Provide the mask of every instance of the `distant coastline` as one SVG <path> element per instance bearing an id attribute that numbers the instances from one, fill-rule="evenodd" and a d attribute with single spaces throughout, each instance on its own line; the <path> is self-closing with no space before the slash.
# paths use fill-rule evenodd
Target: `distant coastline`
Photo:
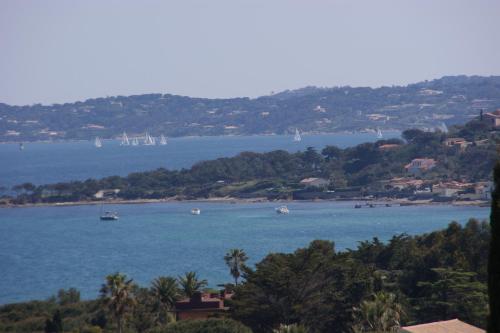
<path id="1" fill-rule="evenodd" d="M 405 129 L 417 127 L 424 130 L 431 130 L 444 124 L 450 127 L 457 124 L 462 124 L 479 115 L 479 109 L 489 113 L 500 107 L 499 88 L 500 76 L 448 76 L 436 80 L 420 82 L 403 86 L 392 86 L 374 88 L 349 86 L 326 88 L 308 87 L 255 98 L 199 98 L 161 93 L 97 98 L 71 103 L 44 105 L 39 104 L 19 106 L 0 103 L 0 141 L 31 142 L 40 140 L 61 139 L 115 138 L 124 132 L 138 135 L 147 131 L 152 135 L 172 137 L 220 135 L 286 134 L 294 132 L 296 128 L 305 133 L 328 133 L 345 131 Z"/>

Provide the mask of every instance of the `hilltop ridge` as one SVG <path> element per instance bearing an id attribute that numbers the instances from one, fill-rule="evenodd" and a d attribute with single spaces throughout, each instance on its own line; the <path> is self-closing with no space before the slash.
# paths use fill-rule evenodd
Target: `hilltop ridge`
<path id="1" fill-rule="evenodd" d="M 297 127 L 306 132 L 329 132 L 370 130 L 378 127 L 382 129 L 433 128 L 444 122 L 448 125 L 463 124 L 477 115 L 480 110 L 490 111 L 500 107 L 500 76 L 447 76 L 436 80 L 419 82 L 410 85 L 373 88 L 367 87 L 307 87 L 254 98 L 245 97 L 222 99 L 199 98 L 167 94 L 151 94 L 97 98 L 71 103 L 47 105 L 14 106 L 0 103 L 0 142 L 18 141 L 89 139 L 95 136 L 110 138 L 118 136 L 124 131 L 133 135 L 140 135 L 148 130 L 152 135 L 164 134 L 168 136 L 280 134 L 293 132 Z"/>

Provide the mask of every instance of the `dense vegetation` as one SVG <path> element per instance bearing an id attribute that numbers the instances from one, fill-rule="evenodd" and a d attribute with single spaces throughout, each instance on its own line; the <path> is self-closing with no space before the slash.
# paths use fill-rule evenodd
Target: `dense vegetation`
<path id="1" fill-rule="evenodd" d="M 255 270 L 248 269 L 245 275 L 246 282 L 236 289 L 236 295 L 233 299 L 233 317 L 248 325 L 256 332 L 268 332 L 281 323 L 305 325 L 312 332 L 348 332 L 355 324 L 370 332 L 362 317 L 357 316 L 356 310 L 365 300 L 372 301 L 393 296 L 401 309 L 400 314 L 402 323 L 419 323 L 445 319 L 458 318 L 481 327 L 485 326 L 487 310 L 486 273 L 489 232 L 487 224 L 471 220 L 464 228 L 454 222 L 445 230 L 414 237 L 403 235 L 393 237 L 388 244 L 383 244 L 377 239 L 360 243 L 357 250 L 336 253 L 333 243 L 326 241 L 315 241 L 307 248 L 298 250 L 292 254 L 271 254 L 255 266 Z"/>
<path id="2" fill-rule="evenodd" d="M 23 184 L 13 188 L 20 194 L 11 202 L 19 204 L 25 203 L 86 201 L 97 200 L 94 196 L 100 189 L 120 189 L 116 197 L 120 199 L 156 199 L 173 197 L 181 199 L 220 197 L 265 197 L 271 199 L 294 198 L 299 199 L 310 190 L 299 183 L 301 179 L 308 177 L 318 177 L 328 179 L 331 185 L 323 191 L 336 190 L 331 196 L 361 195 L 370 194 L 382 196 L 411 196 L 414 189 L 404 192 L 388 189 L 382 181 L 405 175 L 404 165 L 408 163 L 414 158 L 427 157 L 437 160 L 437 166 L 420 177 L 433 182 L 448 180 L 454 180 L 475 182 L 491 179 L 491 171 L 497 157 L 497 132 L 490 132 L 488 126 L 481 122 L 474 120 L 463 126 L 456 127 L 449 133 L 408 130 L 402 133 L 405 142 L 397 139 L 383 140 L 373 143 L 365 143 L 351 148 L 341 149 L 334 146 L 327 146 L 320 152 L 310 148 L 305 151 L 290 153 L 283 151 L 274 151 L 266 153 L 244 152 L 234 157 L 200 162 L 189 169 L 177 170 L 160 169 L 148 172 L 133 173 L 125 177 L 112 176 L 99 180 L 91 180 L 36 186 L 32 184 Z M 473 143 L 464 150 L 444 145 L 444 139 L 454 136 L 461 136 Z M 400 144 L 398 149 L 383 150 L 378 147 L 385 144 Z M 485 145 L 477 145 L 473 142 L 483 139 L 488 139 Z"/>
<path id="3" fill-rule="evenodd" d="M 242 323 L 256 333 L 282 329 L 279 332 L 388 332 L 396 326 L 455 318 L 485 328 L 488 309 L 487 288 L 487 264 L 490 230 L 487 223 L 471 220 L 464 226 L 452 222 L 446 229 L 418 236 L 396 235 L 386 244 L 377 239 L 361 242 L 357 249 L 338 252 L 331 241 L 315 240 L 308 247 L 299 249 L 292 253 L 271 253 L 251 269 L 238 260 L 238 271 L 242 270 L 242 281 L 232 289 L 236 292 L 229 304 L 231 308 L 228 316 Z M 176 299 L 204 287 L 204 282 L 191 272 L 177 279 L 172 277 L 160 277 L 154 280 L 149 288 L 141 288 L 120 273 L 108 275 L 101 289 L 101 298 L 91 301 L 80 301 L 77 290 L 60 291 L 57 296 L 47 300 L 0 306 L 0 332 L 61 332 L 57 327 L 62 327 L 65 332 L 113 332 L 122 327 L 124 332 L 195 332 L 202 326 L 208 332 L 250 332 L 250 330 L 233 321 L 184 322 L 174 323 L 171 314 Z M 235 278 L 235 257 L 241 257 L 241 252 L 229 251 L 226 260 L 231 275 Z"/>
<path id="4" fill-rule="evenodd" d="M 163 133 L 168 136 L 239 134 L 290 133 L 297 127 L 304 131 L 328 132 L 346 130 L 373 129 L 377 127 L 398 129 L 434 127 L 444 121 L 447 125 L 462 124 L 478 114 L 479 109 L 490 111 L 500 107 L 500 77 L 455 76 L 403 86 L 373 88 L 365 87 L 307 88 L 265 96 L 253 99 L 247 98 L 217 99 L 195 98 L 165 94 L 154 94 L 130 96 L 121 96 L 91 99 L 81 102 L 49 105 L 13 106 L 0 103 L 0 141 L 87 139 L 97 136 L 108 138 L 115 137 L 125 131 L 131 135 L 142 135 L 146 131 L 157 136 Z"/>

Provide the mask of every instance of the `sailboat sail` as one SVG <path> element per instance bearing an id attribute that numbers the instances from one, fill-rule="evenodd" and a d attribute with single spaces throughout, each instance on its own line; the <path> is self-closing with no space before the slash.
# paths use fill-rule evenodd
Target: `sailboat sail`
<path id="1" fill-rule="evenodd" d="M 300 134 L 298 128 L 296 128 L 294 137 L 293 141 L 298 142 L 300 142 L 302 139 Z"/>
<path id="2" fill-rule="evenodd" d="M 138 146 L 139 144 L 138 140 L 137 138 L 133 138 L 132 141 L 131 145 L 134 146 Z"/>
<path id="3" fill-rule="evenodd" d="M 142 144 L 147 145 L 156 145 L 156 141 L 153 136 L 152 138 L 151 136 L 147 131 L 145 136 L 144 143 Z"/>
<path id="4" fill-rule="evenodd" d="M 125 131 L 122 136 L 121 143 L 122 146 L 126 146 L 130 145 L 130 142 L 128 137 Z"/>
<path id="5" fill-rule="evenodd" d="M 160 138 L 160 145 L 167 145 L 167 141 L 166 137 L 162 134 Z"/>
<path id="6" fill-rule="evenodd" d="M 94 141 L 94 143 L 95 147 L 100 148 L 102 147 L 102 143 L 99 137 L 96 137 Z"/>
<path id="7" fill-rule="evenodd" d="M 382 139 L 383 137 L 382 131 L 378 128 L 377 129 L 377 137 L 378 139 Z"/>

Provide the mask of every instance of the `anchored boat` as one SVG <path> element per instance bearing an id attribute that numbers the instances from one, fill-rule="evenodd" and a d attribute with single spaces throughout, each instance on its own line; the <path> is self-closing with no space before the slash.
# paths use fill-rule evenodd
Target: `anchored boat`
<path id="1" fill-rule="evenodd" d="M 281 214 L 285 215 L 289 214 L 289 210 L 287 206 L 281 206 L 277 208 L 276 209 L 277 214 Z"/>

